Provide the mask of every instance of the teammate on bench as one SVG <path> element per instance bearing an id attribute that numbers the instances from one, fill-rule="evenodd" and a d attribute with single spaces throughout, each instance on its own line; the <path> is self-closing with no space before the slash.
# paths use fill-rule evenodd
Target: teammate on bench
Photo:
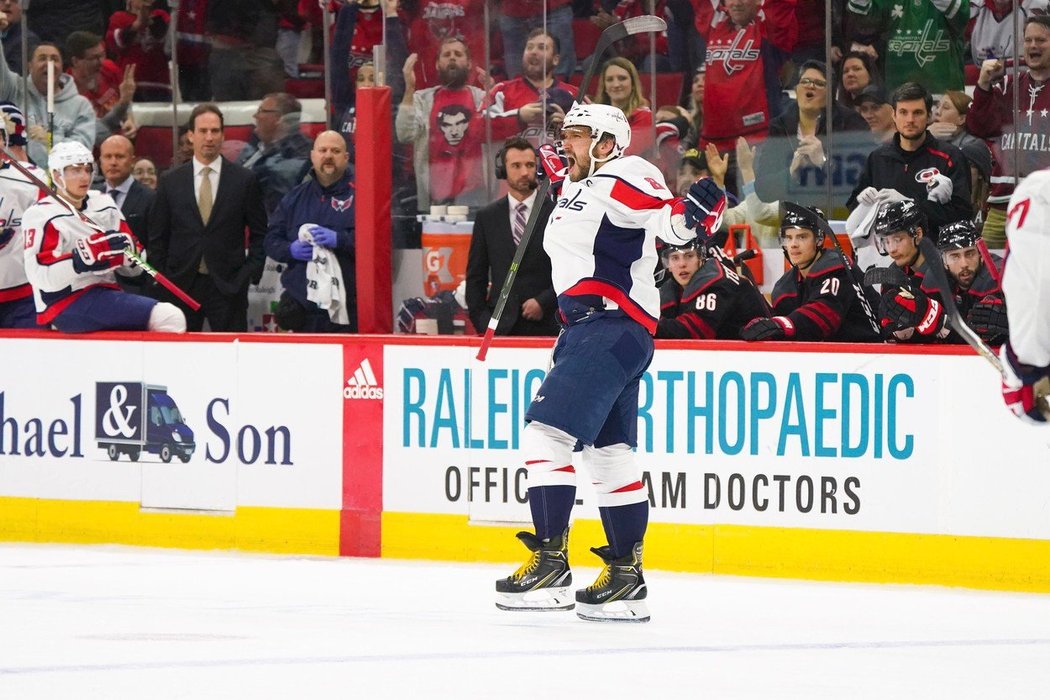
<path id="1" fill-rule="evenodd" d="M 139 246 L 113 199 L 107 194 L 89 190 L 94 170 L 92 153 L 76 141 L 58 143 L 51 152 L 48 166 L 59 197 L 46 196 L 26 211 L 23 217 L 26 273 L 33 288 L 38 323 L 71 333 L 105 330 L 145 330 L 184 332 L 187 327 L 182 312 L 174 305 L 120 291 L 114 274 L 131 275 L 141 274 L 142 270 L 124 254 L 127 249 L 138 251 Z"/>

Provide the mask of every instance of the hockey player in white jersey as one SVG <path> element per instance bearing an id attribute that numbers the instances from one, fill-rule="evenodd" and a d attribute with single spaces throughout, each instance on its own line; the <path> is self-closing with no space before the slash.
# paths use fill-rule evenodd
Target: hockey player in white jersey
<path id="1" fill-rule="evenodd" d="M 1050 169 L 1044 169 L 1028 175 L 1014 191 L 1008 204 L 1006 229 L 1009 251 L 1002 278 L 1002 288 L 1006 298 L 1010 341 L 1002 346 L 1000 353 L 1003 369 L 1003 395 L 1007 408 L 1024 421 L 1042 425 L 1050 425 L 1050 410 L 1046 407 L 1050 394 Z"/>
<path id="2" fill-rule="evenodd" d="M 0 165 L 0 328 L 13 328 L 38 329 L 32 289 L 26 274 L 23 259 L 22 217 L 25 211 L 36 202 L 41 191 L 5 159 Z M 0 143 L 8 154 L 18 159 L 22 165 L 42 179 L 45 174 L 27 161 L 22 147 L 26 142 L 15 119 L 7 110 L 17 111 L 17 120 L 21 120 L 21 112 L 13 106 L 4 105 L 0 118 Z"/>
<path id="3" fill-rule="evenodd" d="M 660 311 L 660 297 L 652 274 L 657 264 L 656 237 L 680 245 L 717 229 L 725 204 L 724 193 L 708 178 L 693 185 L 686 200 L 674 197 L 665 186 L 660 169 L 636 156 L 622 156 L 631 140 L 631 129 L 622 111 L 610 105 L 574 105 L 562 123 L 562 141 L 567 160 L 567 179 L 545 230 L 544 247 L 549 256 L 563 329 L 554 349 L 552 367 L 527 411 L 521 446 L 528 470 L 530 507 L 536 532 L 517 534 L 532 556 L 512 575 L 496 582 L 497 607 L 510 610 L 555 610 L 576 608 L 579 616 L 587 620 L 643 622 L 649 619 L 642 565 L 642 544 L 648 521 L 648 495 L 632 450 L 637 444 L 639 382 L 653 356 L 653 339 Z M 608 544 L 592 549 L 606 566 L 594 584 L 569 597 L 572 580 L 568 560 L 568 524 L 576 493 L 572 453 L 578 445 L 597 495 L 598 506 Z"/>
<path id="4" fill-rule="evenodd" d="M 46 196 L 23 213 L 24 269 L 33 288 L 38 323 L 71 333 L 111 330 L 146 330 L 185 332 L 186 324 L 182 313 L 175 305 L 120 291 L 114 274 L 135 275 L 144 272 L 124 253 L 128 248 L 137 252 L 140 248 L 118 207 L 109 195 L 89 189 L 94 169 L 93 156 L 83 145 L 71 141 L 58 144 L 50 153 L 48 166 L 59 197 Z"/>

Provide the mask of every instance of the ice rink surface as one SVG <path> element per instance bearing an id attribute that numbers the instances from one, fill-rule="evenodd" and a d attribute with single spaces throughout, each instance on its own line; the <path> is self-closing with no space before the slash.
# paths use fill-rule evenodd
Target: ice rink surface
<path id="1" fill-rule="evenodd" d="M 653 621 L 648 624 L 586 623 L 571 613 L 501 612 L 493 605 L 493 579 L 510 573 L 514 566 L 184 552 L 116 547 L 0 545 L 0 698 L 597 698 L 938 698 L 1045 698 L 1050 688 L 1050 596 L 928 587 L 821 583 L 647 572 Z M 575 567 L 576 584 L 589 585 L 598 569 Z"/>

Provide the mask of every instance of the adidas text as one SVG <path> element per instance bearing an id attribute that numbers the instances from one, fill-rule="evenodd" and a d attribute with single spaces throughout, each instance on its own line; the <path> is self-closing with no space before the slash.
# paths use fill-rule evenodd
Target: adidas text
<path id="1" fill-rule="evenodd" d="M 347 379 L 343 392 L 345 399 L 369 399 L 382 400 L 384 396 L 383 388 L 379 385 L 370 363 L 366 357 L 355 371 L 354 375 Z"/>
<path id="2" fill-rule="evenodd" d="M 384 390 L 378 387 L 358 386 L 348 386 L 344 388 L 344 398 L 349 399 L 383 399 L 384 395 Z"/>

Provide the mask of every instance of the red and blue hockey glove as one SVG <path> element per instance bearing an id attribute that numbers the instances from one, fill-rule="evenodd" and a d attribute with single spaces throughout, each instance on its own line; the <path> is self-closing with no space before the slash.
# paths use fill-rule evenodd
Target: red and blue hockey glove
<path id="1" fill-rule="evenodd" d="M 125 249 L 135 250 L 134 242 L 128 234 L 117 231 L 95 232 L 91 236 L 75 239 L 75 253 L 72 257 L 73 266 L 75 271 L 82 274 L 89 272 L 100 274 L 112 269 L 120 267 L 125 263 Z"/>
<path id="2" fill-rule="evenodd" d="M 795 327 L 789 318 L 781 316 L 769 318 L 755 318 L 742 328 L 740 336 L 743 340 L 750 341 L 779 340 L 790 339 L 795 336 Z"/>
<path id="3" fill-rule="evenodd" d="M 698 180 L 691 185 L 685 197 L 684 206 L 685 223 L 688 228 L 696 230 L 697 237 L 709 238 L 717 232 L 720 227 L 727 204 L 725 193 L 711 178 L 705 177 Z"/>
<path id="4" fill-rule="evenodd" d="M 550 180 L 549 196 L 556 201 L 560 195 L 563 183 L 568 174 L 568 162 L 551 144 L 544 144 L 539 147 L 539 159 L 540 169 L 538 173 L 539 177 Z"/>
<path id="5" fill-rule="evenodd" d="M 937 335 L 943 337 L 946 333 L 946 317 L 943 306 L 935 300 L 918 291 L 913 291 L 907 288 L 890 288 L 883 290 L 880 306 L 880 314 L 884 326 L 890 325 L 893 331 L 913 328 L 921 335 L 928 336 Z"/>
<path id="6" fill-rule="evenodd" d="M 334 249 L 337 244 L 337 232 L 331 229 L 318 225 L 314 225 L 309 228 L 314 244 L 330 249 Z"/>
<path id="7" fill-rule="evenodd" d="M 1050 366 L 1039 368 L 1021 364 L 1009 343 L 1005 343 L 1001 348 L 1000 355 L 1003 370 L 1002 387 L 1003 398 L 1006 405 L 1018 418 L 1028 423 L 1045 426 L 1050 423 Z"/>
<path id="8" fill-rule="evenodd" d="M 968 315 L 967 322 L 984 341 L 991 344 L 998 344 L 1008 336 L 1008 321 L 1005 303 L 1003 297 L 999 295 L 987 295 L 975 304 Z"/>

